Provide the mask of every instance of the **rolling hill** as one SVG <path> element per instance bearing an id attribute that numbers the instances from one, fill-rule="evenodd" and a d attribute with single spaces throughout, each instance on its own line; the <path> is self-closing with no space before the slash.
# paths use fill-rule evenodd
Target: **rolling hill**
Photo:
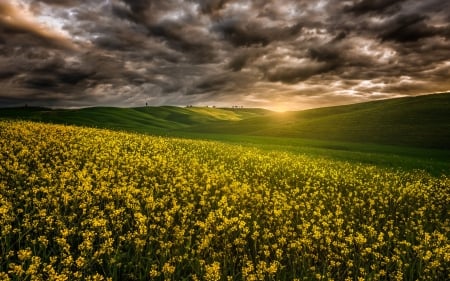
<path id="1" fill-rule="evenodd" d="M 112 107 L 94 107 L 78 109 L 53 109 L 34 107 L 10 108 L 0 109 L 0 118 L 7 119 L 19 119 L 64 124 L 79 125 L 93 127 L 124 130 L 144 133 L 163 134 L 178 130 L 207 124 L 211 125 L 222 121 L 233 122 L 262 116 L 273 113 L 271 111 L 263 109 L 224 109 L 200 107 L 194 107 L 186 108 L 170 106 L 155 107 L 122 108 Z"/>
<path id="2" fill-rule="evenodd" d="M 438 94 L 400 98 L 347 105 L 314 109 L 301 111 L 267 115 L 242 120 L 235 122 L 223 122 L 219 124 L 204 126 L 197 126 L 189 128 L 189 132 L 208 133 L 220 133 L 301 138 L 369 143 L 409 146 L 445 149 L 450 149 L 450 93 Z"/>
<path id="3" fill-rule="evenodd" d="M 244 109 L 194 107 L 186 108 L 166 106 L 156 107 L 123 108 L 101 107 L 78 109 L 15 108 L 0 109 L 0 118 L 17 119 L 88 126 L 133 131 L 144 133 L 181 136 L 185 134 L 190 136 L 227 135 L 256 136 L 310 139 L 379 144 L 445 149 L 450 149 L 450 93 L 428 95 L 382 100 L 363 103 L 291 112 L 278 113 L 263 109 L 242 108 Z"/>

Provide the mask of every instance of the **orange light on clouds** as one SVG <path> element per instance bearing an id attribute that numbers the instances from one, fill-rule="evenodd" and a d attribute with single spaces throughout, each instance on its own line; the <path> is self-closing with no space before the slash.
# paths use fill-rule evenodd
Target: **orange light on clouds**
<path id="1" fill-rule="evenodd" d="M 43 39 L 47 42 L 59 48 L 74 50 L 78 47 L 65 35 L 39 22 L 31 12 L 21 7 L 2 0 L 0 3 L 0 23 L 8 29 L 19 31 L 31 34 L 36 37 Z"/>

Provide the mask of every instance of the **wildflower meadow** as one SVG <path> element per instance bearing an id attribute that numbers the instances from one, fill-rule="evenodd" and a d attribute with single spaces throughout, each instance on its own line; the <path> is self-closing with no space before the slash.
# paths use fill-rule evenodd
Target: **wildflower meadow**
<path id="1" fill-rule="evenodd" d="M 269 151 L 218 142 L 160 137 L 80 127 L 17 121 L 0 121 L 0 280 L 211 280 L 450 280 L 450 177 L 444 175 L 436 177 L 421 171 L 405 171 L 276 151 Z"/>

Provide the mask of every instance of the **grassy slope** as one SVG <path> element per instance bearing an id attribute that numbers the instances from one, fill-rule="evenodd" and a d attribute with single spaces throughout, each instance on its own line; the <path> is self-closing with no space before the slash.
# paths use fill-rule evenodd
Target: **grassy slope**
<path id="1" fill-rule="evenodd" d="M 108 107 L 96 107 L 70 110 L 60 109 L 52 110 L 44 108 L 22 108 L 0 109 L 0 118 L 15 119 L 23 119 L 37 121 L 67 124 L 81 125 L 94 127 L 116 129 L 148 133 L 154 133 L 159 134 L 183 128 L 207 124 L 211 124 L 221 121 L 238 121 L 247 118 L 268 114 L 270 111 L 262 109 L 243 109 L 239 110 L 227 109 L 203 108 L 185 108 L 166 106 L 161 107 L 120 108 Z"/>
<path id="2" fill-rule="evenodd" d="M 205 133 L 221 133 L 301 138 L 384 144 L 433 148 L 450 149 L 450 93 L 386 100 L 342 106 L 324 108 L 270 115 L 241 120 L 233 123 L 229 122 L 207 126 L 189 128 L 189 131 Z"/>
<path id="3" fill-rule="evenodd" d="M 91 126 L 160 134 L 177 131 L 185 133 L 247 135 L 329 140 L 435 148 L 450 149 L 450 93 L 385 100 L 342 106 L 322 108 L 295 112 L 276 113 L 260 109 L 236 109 L 161 107 L 119 108 L 98 107 L 75 110 L 16 109 L 0 109 L 0 118 L 19 118 L 39 121 Z"/>

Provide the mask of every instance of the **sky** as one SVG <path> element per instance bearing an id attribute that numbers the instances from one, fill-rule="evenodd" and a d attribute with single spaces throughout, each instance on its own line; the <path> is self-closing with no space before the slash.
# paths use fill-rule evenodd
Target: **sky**
<path id="1" fill-rule="evenodd" d="M 261 107 L 276 110 L 295 110 L 446 91 L 450 90 L 450 0 L 356 0 L 352 1 L 332 0 L 253 0 L 45 0 L 0 0 L 0 107 L 19 106 L 23 105 L 73 108 L 91 106 L 117 106 L 122 107 L 172 105 L 182 106 L 189 105 L 226 107 L 230 106 Z"/>

